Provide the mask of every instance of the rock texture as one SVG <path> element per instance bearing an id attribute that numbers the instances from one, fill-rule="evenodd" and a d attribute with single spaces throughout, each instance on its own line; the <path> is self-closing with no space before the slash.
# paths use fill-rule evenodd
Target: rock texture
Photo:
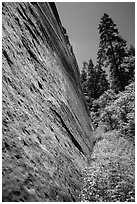
<path id="1" fill-rule="evenodd" d="M 92 149 L 92 131 L 91 124 L 80 87 L 78 66 L 71 46 L 67 41 L 54 3 L 3 3 L 2 8 L 2 36 L 3 70 L 2 75 L 3 107 L 2 120 L 3 142 L 2 146 L 3 150 L 3 171 L 2 169 L 3 176 L 2 180 L 3 184 L 2 195 L 3 201 L 13 202 L 30 201 L 78 201 L 78 196 L 81 185 L 80 181 L 82 168 L 86 165 L 87 159 Z"/>

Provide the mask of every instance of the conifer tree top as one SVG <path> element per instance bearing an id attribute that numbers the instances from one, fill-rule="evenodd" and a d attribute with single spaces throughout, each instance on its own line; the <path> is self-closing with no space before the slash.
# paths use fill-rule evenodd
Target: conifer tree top
<path id="1" fill-rule="evenodd" d="M 118 35 L 119 33 L 117 27 L 116 29 L 116 25 L 113 21 L 109 16 L 108 14 L 104 13 L 103 17 L 102 17 L 98 28 L 99 30 L 100 38 L 101 40 L 105 39 L 104 40 L 108 39 L 108 36 L 111 38 Z"/>

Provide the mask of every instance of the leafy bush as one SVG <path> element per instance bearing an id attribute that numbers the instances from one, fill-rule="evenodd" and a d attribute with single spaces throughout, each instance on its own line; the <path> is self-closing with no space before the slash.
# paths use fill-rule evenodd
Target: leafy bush
<path id="1" fill-rule="evenodd" d="M 102 95 L 98 100 L 94 100 L 91 111 L 91 117 L 95 126 L 97 127 L 93 137 L 95 141 L 94 149 L 91 158 L 91 162 L 88 167 L 83 170 L 83 187 L 81 191 L 80 200 L 84 202 L 135 202 L 135 179 L 134 175 L 135 171 L 135 154 L 134 147 L 135 123 L 135 96 L 134 83 L 133 83 L 126 87 L 125 91 L 118 94 L 116 94 L 111 90 L 109 90 Z M 102 128 L 107 126 L 107 131 Z"/>
<path id="2" fill-rule="evenodd" d="M 117 98 L 113 103 L 108 106 L 105 107 L 100 116 L 100 120 L 106 124 L 109 128 L 110 130 L 114 130 L 115 129 L 120 131 L 121 135 L 125 136 L 123 137 L 134 139 L 135 131 L 135 96 L 134 87 L 134 83 L 128 86 L 124 92 L 120 92 L 117 96 Z"/>
<path id="3" fill-rule="evenodd" d="M 134 145 L 126 139 L 118 136 L 119 132 L 113 131 L 111 132 L 105 133 L 104 139 L 100 141 L 94 146 L 94 150 L 91 159 L 91 163 L 88 167 L 84 169 L 83 174 L 83 187 L 81 191 L 81 196 L 80 194 L 81 201 L 96 202 L 117 202 L 115 201 L 124 202 L 135 202 L 135 189 L 134 180 L 135 182 L 134 174 L 135 170 L 134 161 L 135 158 Z"/>
<path id="4" fill-rule="evenodd" d="M 119 94 L 115 94 L 113 91 L 109 90 L 102 95 L 99 99 L 94 101 L 93 104 L 91 111 L 91 117 L 93 121 L 95 127 L 98 127 L 99 123 L 102 122 L 106 125 L 108 130 L 115 130 L 113 129 L 119 130 L 120 134 L 127 138 L 134 139 L 135 131 L 135 96 L 134 83 L 133 83 L 126 87 L 126 88 L 124 92 L 120 92 Z"/>
<path id="5" fill-rule="evenodd" d="M 107 91 L 102 95 L 101 95 L 99 99 L 93 101 L 91 111 L 91 118 L 95 127 L 96 128 L 97 128 L 101 120 L 100 119 L 101 114 L 103 113 L 104 109 L 105 108 L 113 103 L 114 101 L 117 97 L 117 96 L 114 92 L 113 90 L 109 90 Z"/>

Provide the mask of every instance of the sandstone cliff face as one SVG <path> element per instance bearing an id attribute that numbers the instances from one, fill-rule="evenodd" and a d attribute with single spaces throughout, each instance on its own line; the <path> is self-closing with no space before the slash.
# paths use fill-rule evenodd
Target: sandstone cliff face
<path id="1" fill-rule="evenodd" d="M 3 150 L 3 181 L 3 191 L 2 196 L 4 201 L 77 201 L 79 192 L 81 185 L 80 180 L 82 168 L 86 165 L 87 159 L 92 149 L 92 131 L 90 122 L 85 105 L 79 82 L 79 74 L 77 64 L 72 49 L 65 39 L 61 23 L 54 3 L 3 3 L 2 7 L 3 35 L 2 49 L 3 53 L 2 59 L 3 65 L 2 79 L 3 101 L 3 111 L 2 116 L 3 122 L 2 126 L 3 136 L 3 142 L 2 146 Z"/>

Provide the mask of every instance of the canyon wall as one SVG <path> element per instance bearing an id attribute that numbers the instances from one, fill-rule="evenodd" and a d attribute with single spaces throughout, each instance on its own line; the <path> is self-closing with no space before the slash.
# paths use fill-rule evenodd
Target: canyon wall
<path id="1" fill-rule="evenodd" d="M 2 131 L 3 135 L 2 146 L 2 154 L 3 158 L 2 163 L 2 197 L 3 201 L 13 202 L 30 201 L 78 201 L 78 196 L 81 185 L 80 181 L 81 175 L 81 171 L 85 166 L 92 150 L 92 126 L 85 103 L 79 80 L 79 73 L 77 63 L 73 51 L 62 26 L 56 7 L 54 3 L 12 3 L 5 3 L 2 4 L 2 95 Z"/>

